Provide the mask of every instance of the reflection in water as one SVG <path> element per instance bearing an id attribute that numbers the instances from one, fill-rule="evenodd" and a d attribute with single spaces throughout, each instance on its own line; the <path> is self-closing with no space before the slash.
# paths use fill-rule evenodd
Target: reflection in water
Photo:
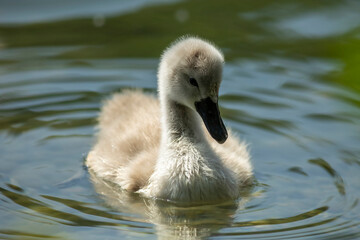
<path id="1" fill-rule="evenodd" d="M 241 209 L 248 200 L 250 193 L 244 194 L 240 202 L 230 202 L 217 205 L 209 205 L 193 207 L 185 206 L 181 206 L 163 201 L 143 198 L 136 194 L 123 191 L 116 186 L 97 177 L 94 173 L 90 172 L 91 179 L 97 192 L 101 195 L 107 204 L 118 211 L 123 212 L 137 213 L 155 226 L 158 236 L 162 239 L 202 239 L 209 236 L 214 232 L 223 227 L 230 226 L 237 209 Z"/>
<path id="2" fill-rule="evenodd" d="M 317 228 L 323 225 L 327 225 L 338 220 L 340 216 L 315 221 L 310 223 L 305 222 L 328 211 L 329 206 L 323 206 L 297 215 L 284 218 L 265 218 L 261 220 L 242 221 L 237 220 L 246 209 L 251 211 L 252 207 L 245 207 L 246 203 L 258 193 L 251 193 L 250 189 L 242 193 L 243 196 L 240 201 L 211 205 L 189 207 L 157 200 L 143 198 L 136 194 L 123 191 L 113 184 L 98 178 L 91 172 L 90 177 L 95 189 L 108 207 L 116 211 L 116 213 L 111 210 L 101 210 L 90 206 L 85 202 L 46 195 L 38 197 L 52 202 L 47 202 L 27 196 L 20 187 L 7 183 L 8 189 L 0 188 L 0 192 L 9 200 L 25 208 L 21 213 L 30 215 L 36 218 L 67 226 L 88 227 L 112 227 L 119 231 L 124 228 L 147 232 L 151 227 L 145 223 L 150 223 L 155 226 L 156 233 L 160 239 L 205 239 L 210 236 L 260 236 L 265 233 L 274 236 L 281 236 L 273 234 L 284 233 L 289 236 L 303 229 L 301 236 L 305 237 L 307 232 L 314 232 L 313 228 Z M 58 238 L 58 236 L 45 235 L 22 231 L 0 230 L 0 234 L 41 238 Z M 65 210 L 57 210 L 53 203 L 58 203 L 69 208 Z M 239 229 L 235 232 L 218 232 L 227 228 Z M 332 227 L 346 226 L 349 222 L 345 222 Z M 328 226 L 320 231 L 333 231 Z M 294 227 L 285 227 L 292 223 L 296 223 Z M 75 214 L 69 213 L 73 210 L 77 210 Z M 241 229 L 247 229 L 253 227 L 251 231 Z M 317 235 L 313 233 L 308 236 Z"/>
<path id="3" fill-rule="evenodd" d="M 163 239 L 205 239 L 209 237 L 230 238 L 289 238 L 333 235 L 339 238 L 356 238 L 359 233 L 356 229 L 359 224 L 357 212 L 359 206 L 357 198 L 357 182 L 348 174 L 344 174 L 333 158 L 311 158 L 330 152 L 340 157 L 345 165 L 359 166 L 359 152 L 351 148 L 355 143 L 351 134 L 358 120 L 356 111 L 346 111 L 341 106 L 353 106 L 347 101 L 342 102 L 337 98 L 327 98 L 333 94 L 339 96 L 344 93 L 324 84 L 312 84 L 309 91 L 310 83 L 294 81 L 277 88 L 272 85 L 265 87 L 258 85 L 263 83 L 252 70 L 241 64 L 228 63 L 224 78 L 234 81 L 229 85 L 224 81 L 224 93 L 220 100 L 222 113 L 228 125 L 248 137 L 253 149 L 256 177 L 260 182 L 253 192 L 247 193 L 239 202 L 189 208 L 167 203 L 143 199 L 135 195 L 130 195 L 110 184 L 91 176 L 94 186 L 90 185 L 80 188 L 85 173 L 76 175 L 81 168 L 73 162 L 90 149 L 99 102 L 113 91 L 131 86 L 135 82 L 154 94 L 156 74 L 153 70 L 158 62 L 151 60 L 127 61 L 107 60 L 96 63 L 104 75 L 110 77 L 101 82 L 95 80 L 86 75 L 72 83 L 72 74 L 65 74 L 61 83 L 57 81 L 39 81 L 36 74 L 29 80 L 16 82 L 2 81 L 2 92 L 10 89 L 12 93 L 2 95 L 0 130 L 13 138 L 4 140 L 1 150 L 1 176 L 0 197 L 7 205 L 0 210 L 11 215 L 11 224 L 0 220 L 5 227 L 0 228 L 0 238 L 43 238 L 62 237 L 58 229 L 44 232 L 43 225 L 66 227 L 70 239 L 86 226 L 88 232 L 83 236 L 112 236 L 116 233 L 123 237 L 136 233 L 151 238 L 155 235 Z M 232 68 L 242 68 L 253 81 L 244 80 L 231 72 Z M 91 199 L 98 199 L 97 195 L 89 197 L 94 188 L 105 201 L 93 203 Z M 86 71 L 80 66 L 70 66 L 69 72 Z M 325 175 L 317 174 L 318 166 L 325 170 Z M 309 94 L 317 89 L 322 90 L 319 95 Z M 28 72 L 18 75 L 19 79 L 27 77 Z M 133 77 L 132 81 L 118 80 L 118 76 L 125 79 Z M 334 188 L 328 181 L 329 176 L 333 178 Z M 69 177 L 68 171 L 74 171 L 76 176 Z M 61 178 L 51 186 L 52 178 Z M 116 66 L 117 72 L 113 73 L 113 67 L 104 67 L 110 65 Z M 74 153 L 63 156 L 70 148 Z M 154 82 L 148 82 L 147 76 L 152 76 Z M 44 62 L 44 71 L 51 67 Z M 18 145 L 25 146 L 23 151 L 19 151 Z M 87 64 L 95 64 L 89 60 L 82 60 Z M 346 113 L 338 117 L 340 109 Z M 54 87 L 65 88 L 54 92 Z M 83 150 L 76 150 L 79 143 Z M 68 193 L 77 193 L 73 196 L 68 197 Z M 68 159 L 68 164 L 64 165 L 64 159 Z M 130 75 L 135 71 L 139 76 Z M 357 171 L 353 166 L 349 171 Z M 24 228 L 27 224 L 34 227 Z M 80 201 L 81 196 L 88 196 Z M 100 234 L 98 229 L 105 229 Z M 48 185 L 50 189 L 41 188 Z M 332 94 L 324 94 L 325 90 Z"/>
<path id="4" fill-rule="evenodd" d="M 341 195 L 345 195 L 346 194 L 344 181 L 343 180 L 340 174 L 336 173 L 338 172 L 332 168 L 331 165 L 324 160 L 319 158 L 320 159 L 312 159 L 308 160 L 309 163 L 317 165 L 324 169 L 330 176 L 334 178 L 334 183 L 336 187 Z"/>
<path id="5" fill-rule="evenodd" d="M 325 3 L 311 0 L 245 1 L 176 1 L 160 4 L 158 0 L 150 1 L 146 7 L 129 12 L 128 5 L 111 0 L 101 3 L 102 8 L 97 8 L 99 1 L 85 0 L 70 4 L 74 10 L 70 18 L 63 15 L 66 4 L 57 9 L 52 1 L 32 0 L 27 10 L 19 2 L 4 6 L 0 0 L 0 239 L 154 239 L 159 238 L 202 239 L 360 239 L 360 174 L 360 99 L 359 76 L 360 24 L 359 20 L 360 2 L 343 0 L 330 0 Z M 258 185 L 237 202 L 209 206 L 189 207 L 143 199 L 135 195 L 126 194 L 116 187 L 91 176 L 93 186 L 82 166 L 84 157 L 92 145 L 96 118 L 102 101 L 115 92 L 127 88 L 141 88 L 156 95 L 156 69 L 162 49 L 179 36 L 186 33 L 195 34 L 213 41 L 225 52 L 226 63 L 219 101 L 225 124 L 250 145 Z M 36 15 L 45 22 L 20 25 L 1 24 L 12 19 L 22 21 L 31 15 L 18 16 L 23 12 Z M 113 12 L 120 10 L 121 14 L 108 15 L 99 11 L 105 7 Z M 61 16 L 59 21 L 49 21 L 50 17 Z M 133 6 L 141 6 L 145 1 L 135 2 Z M 16 5 L 13 11 L 2 11 Z M 341 20 L 333 17 L 341 14 Z"/>

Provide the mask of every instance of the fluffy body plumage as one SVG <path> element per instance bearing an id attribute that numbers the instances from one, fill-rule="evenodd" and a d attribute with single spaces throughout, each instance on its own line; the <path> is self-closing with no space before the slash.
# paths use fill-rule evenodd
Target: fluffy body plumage
<path id="1" fill-rule="evenodd" d="M 99 118 L 99 130 L 97 143 L 88 155 L 86 163 L 90 170 L 100 177 L 117 184 L 129 191 L 138 192 L 144 196 L 183 202 L 208 202 L 229 199 L 234 199 L 238 196 L 240 188 L 251 183 L 252 170 L 246 145 L 240 142 L 230 133 L 228 139 L 224 144 L 220 144 L 211 137 L 202 123 L 194 103 L 209 97 L 212 102 L 217 104 L 219 87 L 221 82 L 223 59 L 221 52 L 209 43 L 197 38 L 189 37 L 180 39 L 168 48 L 163 54 L 159 68 L 158 75 L 159 100 L 140 91 L 126 91 L 115 95 L 105 103 Z M 198 87 L 189 84 L 189 78 L 197 79 Z"/>

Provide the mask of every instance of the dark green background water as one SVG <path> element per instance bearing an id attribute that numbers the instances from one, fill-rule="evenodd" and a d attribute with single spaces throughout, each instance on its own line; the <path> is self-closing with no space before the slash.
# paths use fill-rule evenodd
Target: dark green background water
<path id="1" fill-rule="evenodd" d="M 360 13 L 360 1 L 306 1 L 300 0 L 264 1 L 170 1 L 62 0 L 0 0 L 0 239 L 203 239 L 360 239 Z M 230 204 L 184 209 L 173 206 L 160 206 L 137 197 L 126 196 L 118 189 L 90 176 L 83 165 L 83 160 L 93 143 L 97 116 L 102 101 L 113 92 L 126 88 L 143 88 L 156 94 L 156 70 L 160 54 L 169 43 L 184 34 L 193 34 L 211 40 L 223 50 L 226 60 L 220 102 L 222 114 L 227 125 L 249 143 L 258 184 L 234 206 Z"/>

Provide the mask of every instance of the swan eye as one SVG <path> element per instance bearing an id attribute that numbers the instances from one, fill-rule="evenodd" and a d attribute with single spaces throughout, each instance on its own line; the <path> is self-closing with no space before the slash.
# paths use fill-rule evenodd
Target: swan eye
<path id="1" fill-rule="evenodd" d="M 195 78 L 190 78 L 189 81 L 190 84 L 196 87 L 198 87 L 198 84 Z"/>

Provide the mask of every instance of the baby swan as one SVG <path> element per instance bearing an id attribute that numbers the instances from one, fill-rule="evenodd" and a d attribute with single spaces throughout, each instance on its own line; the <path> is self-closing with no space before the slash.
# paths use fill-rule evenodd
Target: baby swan
<path id="1" fill-rule="evenodd" d="M 227 131 L 222 121 L 218 107 L 218 93 L 222 77 L 223 55 L 216 47 L 206 41 L 193 37 L 181 38 L 166 49 L 162 56 L 158 72 L 159 101 L 153 97 L 146 95 L 139 91 L 126 91 L 120 94 L 115 94 L 104 106 L 99 118 L 99 128 L 98 141 L 87 157 L 86 163 L 89 169 L 98 176 L 119 185 L 126 190 L 140 193 L 144 196 L 186 203 L 207 202 L 234 199 L 238 197 L 241 188 L 251 183 L 252 169 L 249 159 L 249 155 L 245 145 L 241 143 Z"/>

